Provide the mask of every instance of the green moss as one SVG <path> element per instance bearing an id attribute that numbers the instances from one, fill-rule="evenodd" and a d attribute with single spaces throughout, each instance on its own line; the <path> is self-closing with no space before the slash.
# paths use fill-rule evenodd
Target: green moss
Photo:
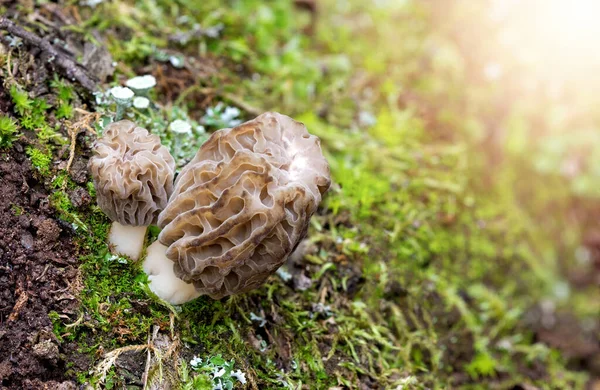
<path id="1" fill-rule="evenodd" d="M 9 148 L 15 140 L 19 137 L 18 127 L 15 120 L 9 117 L 0 114 L 0 149 Z"/>
<path id="2" fill-rule="evenodd" d="M 51 183 L 51 187 L 55 189 L 73 189 L 77 187 L 76 183 L 72 179 L 69 173 L 65 169 L 56 174 Z"/>
<path id="3" fill-rule="evenodd" d="M 51 108 L 47 101 L 41 98 L 29 98 L 28 94 L 17 85 L 13 84 L 10 89 L 10 93 L 14 106 L 15 111 L 19 116 L 19 123 L 24 129 L 28 130 L 35 131 L 40 143 L 44 146 L 50 147 L 54 144 L 59 145 L 64 145 L 67 141 L 57 130 L 61 124 L 57 124 L 53 127 L 47 122 L 48 114 Z M 67 113 L 68 109 L 63 109 L 63 113 Z"/>
<path id="4" fill-rule="evenodd" d="M 74 230 L 80 230 L 87 233 L 89 230 L 87 225 L 83 221 L 81 216 L 76 211 L 64 187 L 59 187 L 62 189 L 53 192 L 50 196 L 50 203 L 58 213 L 59 218 L 66 222 L 70 223 Z M 67 182 L 61 180 L 66 180 L 64 173 L 60 173 L 51 184 L 56 188 L 56 183 L 61 183 L 61 186 L 65 185 Z"/>
<path id="5" fill-rule="evenodd" d="M 74 96 L 74 92 L 72 86 L 65 81 L 66 80 L 60 78 L 55 74 L 54 78 L 50 84 L 52 88 L 56 90 L 57 96 L 57 106 L 55 114 L 57 119 L 71 119 L 74 114 L 74 109 L 71 103 Z"/>
<path id="6" fill-rule="evenodd" d="M 53 79 L 50 83 L 51 88 L 56 89 L 57 97 L 60 101 L 68 103 L 73 100 L 74 94 L 73 87 L 69 84 L 63 79 L 58 76 L 58 74 L 55 74 Z"/>
<path id="7" fill-rule="evenodd" d="M 64 192 L 58 191 L 53 204 L 65 214 L 81 218 L 87 232 L 79 236 L 79 245 L 86 255 L 81 258 L 82 263 L 81 270 L 83 274 L 85 286 L 80 296 L 82 311 L 91 317 L 91 322 L 74 326 L 70 330 L 69 340 L 79 341 L 82 349 L 94 357 L 99 349 L 109 350 L 126 345 L 144 342 L 155 324 L 167 329 L 169 321 L 169 313 L 158 304 L 152 303 L 145 286 L 146 276 L 141 270 L 139 264 L 132 264 L 129 260 L 110 254 L 106 242 L 109 224 L 105 216 L 98 210 L 83 216 L 74 211 Z M 106 383 L 120 383 L 120 379 L 113 373 Z M 81 376 L 80 381 L 93 380 L 88 373 Z M 140 305 L 146 308 L 143 312 L 139 310 Z"/>
<path id="8" fill-rule="evenodd" d="M 33 166 L 41 175 L 45 176 L 49 174 L 50 172 L 52 160 L 52 156 L 50 153 L 44 152 L 39 149 L 29 146 L 26 148 L 26 152 L 30 159 Z"/>
<path id="9" fill-rule="evenodd" d="M 495 374 L 498 363 L 489 354 L 485 353 L 479 353 L 473 358 L 472 362 L 467 365 L 465 369 L 469 375 L 475 379 L 479 379 L 479 377 L 484 376 L 491 376 Z"/>
<path id="10" fill-rule="evenodd" d="M 11 206 L 11 210 L 15 216 L 18 216 L 23 215 L 24 211 L 24 209 L 18 205 L 12 204 Z"/>
<path id="11" fill-rule="evenodd" d="M 10 87 L 10 94 L 15 107 L 14 108 L 17 113 L 21 116 L 23 116 L 27 113 L 30 112 L 33 106 L 33 101 L 29 99 L 28 93 L 24 91 L 15 84 Z"/>
<path id="12" fill-rule="evenodd" d="M 53 332 L 59 342 L 63 342 L 63 334 L 66 334 L 65 329 L 66 329 L 60 318 L 60 316 L 56 311 L 52 311 L 48 313 L 48 316 L 52 322 L 53 328 Z"/>
<path id="13" fill-rule="evenodd" d="M 366 382 L 387 388 L 440 388 L 455 387 L 456 378 L 471 378 L 473 388 L 507 387 L 530 382 L 527 367 L 543 367 L 543 377 L 533 382 L 539 387 L 580 388 L 586 375 L 570 371 L 561 354 L 539 343 L 521 321 L 528 309 L 542 298 L 548 298 L 559 279 L 551 239 L 537 232 L 536 217 L 556 201 L 549 194 L 528 198 L 549 179 L 527 168 L 518 155 L 529 152 L 527 139 L 510 139 L 506 146 L 512 151 L 500 173 L 492 176 L 478 150 L 483 123 L 497 123 L 484 112 L 490 101 L 465 76 L 458 49 L 431 31 L 434 24 L 425 6 L 408 3 L 374 7 L 352 0 L 343 7 L 324 0 L 315 35 L 302 35 L 303 19 L 289 1 L 259 2 L 180 2 L 139 0 L 134 4 L 103 2 L 78 29 L 84 32 L 97 28 L 106 35 L 112 55 L 134 73 L 139 65 L 176 57 L 200 62 L 217 57 L 225 60 L 217 75 L 201 78 L 165 110 L 131 111 L 133 117 L 172 146 L 167 126 L 174 119 L 192 120 L 187 112 L 202 117 L 197 105 L 196 93 L 205 89 L 216 90 L 211 108 L 221 101 L 282 111 L 305 123 L 310 132 L 319 136 L 331 167 L 333 184 L 311 226 L 308 237 L 315 249 L 306 254 L 299 269 L 312 284 L 303 292 L 274 274 L 260 290 L 218 302 L 205 296 L 178 309 L 153 300 L 139 265 L 109 253 L 106 243 L 109 222 L 99 209 L 75 210 L 67 192 L 77 187 L 64 170 L 53 177 L 51 202 L 62 219 L 78 227 L 84 285 L 80 308 L 89 320 L 71 327 L 67 336 L 97 360 L 98 352 L 144 342 L 155 325 L 168 334 L 172 314 L 176 333 L 185 344 L 184 351 L 206 357 L 219 355 L 252 376 L 258 387 L 358 388 Z M 31 99 L 16 86 L 10 93 L 23 128 L 36 131 L 41 143 L 58 143 L 42 112 L 50 110 L 42 100 Z M 76 103 L 71 85 L 57 78 L 50 84 L 58 98 L 55 117 L 70 118 Z M 166 37 L 199 25 L 205 28 L 223 23 L 219 38 L 198 34 L 166 51 Z M 206 388 L 208 378 L 180 365 L 183 388 Z M 50 172 L 51 156 L 31 147 L 27 152 L 38 171 Z M 582 294 L 568 300 L 592 319 L 599 308 Z M 567 153 L 560 151 L 542 165 L 554 167 Z M 109 372 L 107 387 L 121 385 L 117 371 Z M 523 184 L 510 169 L 525 168 L 528 183 Z M 60 317 L 51 315 L 56 334 L 65 334 Z M 513 114 L 509 126 L 521 128 L 526 118 Z M 570 196 L 559 184 L 553 195 L 563 200 Z M 109 117 L 111 106 L 94 107 Z M 85 185 L 93 198 L 96 194 L 91 182 Z M 520 199 L 513 189 L 518 188 L 528 195 Z M 478 185 L 482 178 L 491 179 L 488 186 Z M 373 51 L 373 41 L 386 45 Z M 155 239 L 158 229 L 151 229 L 148 236 Z M 80 382 L 94 379 L 80 373 Z M 201 143 L 204 133 L 189 142 Z M 545 148 L 556 153 L 553 142 Z M 558 232 L 564 226 L 554 220 Z"/>
<path id="14" fill-rule="evenodd" d="M 56 111 L 56 117 L 59 119 L 69 119 L 73 117 L 73 108 L 74 107 L 69 104 L 63 103 L 58 106 L 58 107 Z"/>

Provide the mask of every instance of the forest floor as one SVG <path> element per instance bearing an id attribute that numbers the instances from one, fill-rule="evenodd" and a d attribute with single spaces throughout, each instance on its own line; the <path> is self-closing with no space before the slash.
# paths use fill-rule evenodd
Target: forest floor
<path id="1" fill-rule="evenodd" d="M 544 128 L 542 117 L 560 104 L 540 99 L 534 108 L 511 100 L 520 83 L 512 78 L 501 85 L 473 76 L 472 67 L 480 65 L 473 46 L 440 25 L 460 25 L 464 4 L 449 6 L 441 24 L 435 7 L 411 3 L 368 8 L 360 1 L 272 1 L 136 1 L 38 2 L 0 3 L 0 389 L 212 389 L 216 388 L 365 389 L 461 388 L 478 389 L 599 389 L 600 381 L 600 206 L 594 194 L 582 190 L 591 179 L 583 171 L 572 177 L 536 170 L 531 158 L 550 158 L 510 132 L 513 126 Z M 139 264 L 109 253 L 105 240 L 110 222 L 95 204 L 95 192 L 87 171 L 91 144 L 118 110 L 108 91 L 135 76 L 153 74 L 158 84 L 146 95 L 151 104 L 130 106 L 125 115 L 161 138 L 182 167 L 212 131 L 250 119 L 265 111 L 279 111 L 305 123 L 311 133 L 318 135 L 331 166 L 333 185 L 313 219 L 308 238 L 260 290 L 216 301 L 205 296 L 177 308 L 159 300 L 150 292 Z M 168 124 L 177 119 L 186 120 L 194 130 L 184 144 L 175 142 Z M 149 229 L 148 244 L 157 237 L 157 228 Z"/>

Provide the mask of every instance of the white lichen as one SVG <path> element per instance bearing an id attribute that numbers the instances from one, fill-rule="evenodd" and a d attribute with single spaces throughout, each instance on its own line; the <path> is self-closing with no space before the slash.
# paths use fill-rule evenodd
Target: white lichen
<path id="1" fill-rule="evenodd" d="M 225 106 L 221 103 L 218 103 L 216 106 L 208 108 L 202 120 L 204 124 L 217 128 L 228 128 L 237 126 L 242 123 L 242 120 L 238 118 L 241 112 L 238 108 L 229 106 Z"/>
<path id="2" fill-rule="evenodd" d="M 130 88 L 118 86 L 114 87 L 110 90 L 110 94 L 114 100 L 118 103 L 125 104 L 129 103 L 134 96 L 134 93 Z"/>
<path id="3" fill-rule="evenodd" d="M 259 322 L 259 327 L 264 327 L 266 323 L 266 320 L 262 317 L 257 315 L 252 312 L 250 314 L 250 318 L 252 321 Z"/>
<path id="4" fill-rule="evenodd" d="M 245 373 L 241 372 L 240 370 L 236 370 L 231 373 L 231 377 L 236 379 L 242 384 L 246 384 L 246 380 Z"/>
<path id="5" fill-rule="evenodd" d="M 138 109 L 146 109 L 148 108 L 150 104 L 150 100 L 145 97 L 138 96 L 133 99 L 133 106 Z"/>
<path id="6" fill-rule="evenodd" d="M 137 94 L 142 96 L 148 93 L 156 84 L 156 80 L 154 76 L 150 75 L 144 75 L 142 76 L 138 76 L 128 80 L 125 85 L 132 90 Z"/>
<path id="7" fill-rule="evenodd" d="M 130 88 L 117 86 L 113 88 L 108 93 L 115 102 L 117 107 L 115 117 L 116 121 L 121 120 L 127 108 L 131 107 L 132 100 L 134 96 L 134 93 Z"/>
<path id="8" fill-rule="evenodd" d="M 292 279 L 292 275 L 282 267 L 277 270 L 276 273 L 284 282 L 287 282 L 291 280 Z"/>
<path id="9" fill-rule="evenodd" d="M 168 59 L 172 66 L 176 68 L 183 68 L 184 64 L 184 58 L 180 56 L 170 56 Z"/>
<path id="10" fill-rule="evenodd" d="M 212 383 L 212 390 L 232 390 L 237 382 L 243 385 L 247 383 L 246 375 L 240 369 L 233 371 L 234 365 L 234 360 L 227 361 L 219 355 L 209 357 L 204 360 L 195 356 L 190 362 L 193 372 L 201 373 L 209 377 Z"/>
<path id="11" fill-rule="evenodd" d="M 200 366 L 203 362 L 204 361 L 200 358 L 196 356 L 194 356 L 190 362 L 190 364 L 194 369 Z"/>

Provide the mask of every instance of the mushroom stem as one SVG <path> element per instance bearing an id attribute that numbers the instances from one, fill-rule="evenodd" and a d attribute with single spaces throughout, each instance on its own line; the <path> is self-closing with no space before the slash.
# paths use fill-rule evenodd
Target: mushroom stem
<path id="1" fill-rule="evenodd" d="M 112 253 L 124 255 L 128 256 L 132 260 L 137 261 L 140 257 L 142 252 L 146 234 L 147 226 L 133 226 L 123 225 L 118 222 L 113 222 L 110 229 L 108 237 L 108 242 Z"/>
<path id="2" fill-rule="evenodd" d="M 173 270 L 174 263 L 166 257 L 167 246 L 163 245 L 157 240 L 147 248 L 147 255 L 142 267 L 148 276 L 149 284 L 149 288 L 160 298 L 172 304 L 181 304 L 197 298 L 201 295 L 196 289 L 193 284 L 187 283 L 177 277 Z"/>

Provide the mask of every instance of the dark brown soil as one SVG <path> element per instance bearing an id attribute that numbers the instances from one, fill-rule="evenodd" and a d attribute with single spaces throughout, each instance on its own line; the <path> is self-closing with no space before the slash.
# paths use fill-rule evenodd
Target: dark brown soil
<path id="1" fill-rule="evenodd" d="M 49 316 L 49 312 L 55 312 L 66 322 L 74 322 L 78 313 L 77 293 L 80 288 L 77 249 L 67 226 L 57 219 L 49 202 L 48 194 L 38 181 L 21 145 L 16 144 L 11 151 L 0 153 L 0 389 L 76 389 L 70 372 L 86 370 L 89 363 L 75 351 L 75 346 L 59 340 L 53 332 L 53 324 Z"/>

